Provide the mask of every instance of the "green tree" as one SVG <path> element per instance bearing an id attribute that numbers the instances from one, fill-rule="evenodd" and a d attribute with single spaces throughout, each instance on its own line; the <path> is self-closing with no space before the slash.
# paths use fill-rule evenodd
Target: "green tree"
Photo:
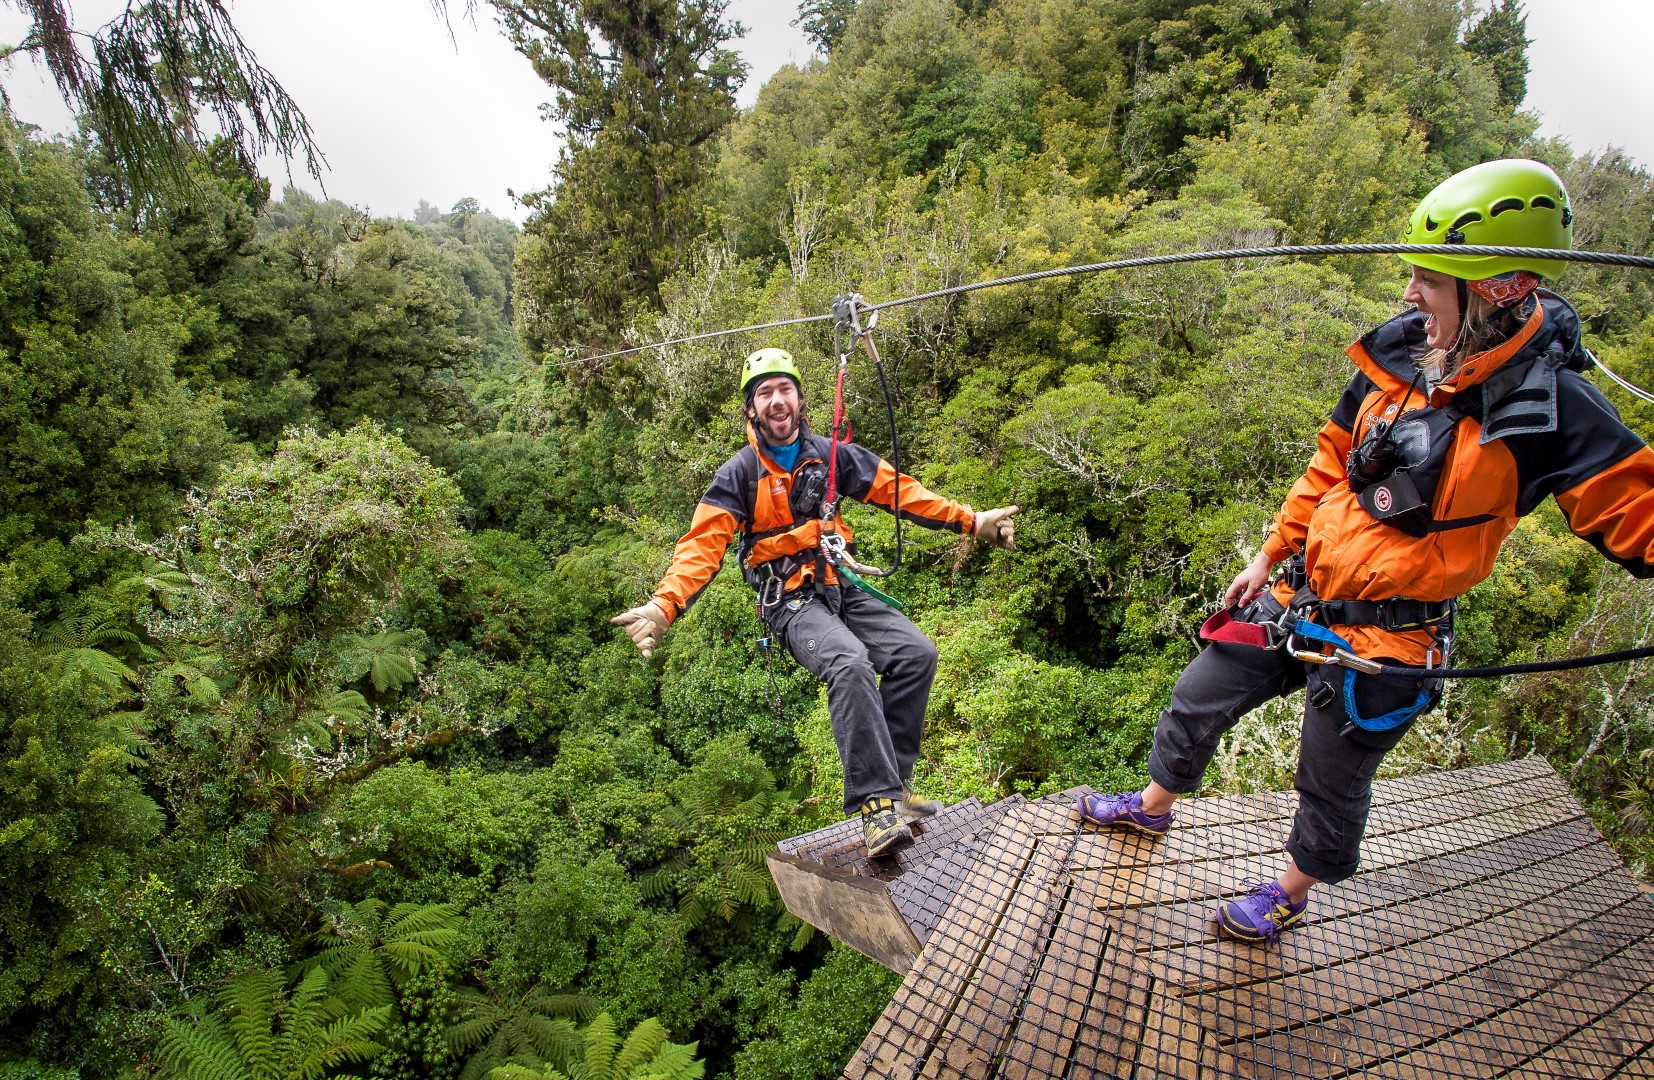
<path id="1" fill-rule="evenodd" d="M 222 0 L 179 0 L 173 3 L 128 5 L 116 18 L 89 35 L 75 28 L 66 0 L 5 0 L 32 20 L 21 42 L 0 48 L 0 56 L 37 53 L 72 109 L 88 118 L 96 135 L 130 178 L 135 194 L 145 201 L 158 194 L 182 194 L 190 188 L 189 162 L 213 139 L 209 132 L 220 131 L 247 174 L 268 148 L 289 159 L 303 157 L 312 175 L 320 176 L 322 157 L 303 112 L 244 42 Z M 92 58 L 82 55 L 82 41 L 90 42 Z M 202 112 L 212 121 L 201 124 Z"/>
<path id="2" fill-rule="evenodd" d="M 1229 135 L 1196 148 L 1202 179 L 1231 178 L 1287 225 L 1286 242 L 1301 244 L 1376 242 L 1395 237 L 1408 204 L 1396 194 L 1417 190 L 1426 170 L 1423 141 L 1403 114 L 1374 112 L 1354 106 L 1349 91 L 1357 70 L 1349 64 L 1304 107 L 1290 102 L 1271 109 L 1276 103 L 1268 96 L 1254 103 Z"/>
<path id="3" fill-rule="evenodd" d="M 856 8 L 857 0 L 802 0 L 798 5 L 798 16 L 790 24 L 799 27 L 820 53 L 829 54 L 843 37 L 850 17 Z"/>
<path id="4" fill-rule="evenodd" d="M 718 135 L 735 115 L 734 98 L 746 67 L 725 44 L 743 29 L 722 19 L 728 0 L 495 0 L 514 45 L 557 92 L 553 116 L 567 134 L 552 188 L 524 199 L 534 209 L 518 252 L 515 293 L 520 328 L 532 350 L 541 353 L 615 334 L 629 305 L 656 306 L 659 284 L 684 256 L 687 243 L 705 229 L 701 211 Z"/>
<path id="5" fill-rule="evenodd" d="M 20 545 L 68 538 L 89 519 L 106 524 L 130 518 L 146 529 L 162 529 L 171 521 L 179 488 L 208 483 L 227 445 L 220 397 L 212 387 L 192 387 L 176 379 L 173 369 L 188 328 L 172 314 L 134 306 L 132 279 L 122 271 L 116 239 L 90 207 L 80 162 L 66 149 L 21 136 L 8 118 L 0 116 L 0 136 L 10 147 L 0 154 L 0 425 L 8 433 L 0 445 L 0 549 L 15 553 Z"/>
<path id="6" fill-rule="evenodd" d="M 0 901 L 0 1026 L 8 1046 L 42 1023 L 45 1029 L 74 1015 L 76 999 L 91 1006 L 107 988 L 97 953 L 106 941 L 101 931 L 146 848 L 162 830 L 161 811 L 143 790 L 138 759 L 105 690 L 76 679 L 49 678 L 27 633 L 29 618 L 17 605 L 16 581 L 9 569 L 0 564 L 0 821 L 0 870 L 13 884 Z M 84 1032 L 54 1049 L 66 1058 L 84 1048 Z"/>
<path id="7" fill-rule="evenodd" d="M 1463 44 L 1466 51 L 1490 68 L 1498 85 L 1500 100 L 1511 107 L 1520 106 L 1526 95 L 1526 77 L 1530 69 L 1525 48 L 1532 42 L 1525 35 L 1526 16 L 1518 0 L 1499 0 L 1465 33 Z"/>

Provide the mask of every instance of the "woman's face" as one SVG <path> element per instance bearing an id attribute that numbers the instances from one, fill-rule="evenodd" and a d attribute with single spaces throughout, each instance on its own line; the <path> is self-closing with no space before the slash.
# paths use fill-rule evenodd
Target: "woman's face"
<path id="1" fill-rule="evenodd" d="M 1452 276 L 1414 266 L 1411 279 L 1403 297 L 1404 301 L 1415 305 L 1426 318 L 1427 343 L 1431 349 L 1449 349 L 1457 338 L 1461 319 L 1456 281 Z"/>

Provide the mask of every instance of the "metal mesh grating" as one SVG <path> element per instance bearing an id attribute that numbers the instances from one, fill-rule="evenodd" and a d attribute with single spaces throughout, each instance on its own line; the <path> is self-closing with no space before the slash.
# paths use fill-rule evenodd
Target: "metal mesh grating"
<path id="1" fill-rule="evenodd" d="M 927 877 L 892 881 L 891 896 L 970 865 L 892 1002 L 844 1071 L 847 1077 L 1475 1077 L 1654 1077 L 1654 906 L 1546 763 L 1532 760 L 1378 784 L 1358 876 L 1315 892 L 1306 920 L 1268 948 L 1217 940 L 1208 923 L 1215 900 L 1244 892 L 1243 879 L 1278 873 L 1295 797 L 1289 794 L 1183 800 L 1173 832 L 1162 838 L 1079 828 L 1070 793 L 1010 806 L 989 834 L 932 859 Z"/>

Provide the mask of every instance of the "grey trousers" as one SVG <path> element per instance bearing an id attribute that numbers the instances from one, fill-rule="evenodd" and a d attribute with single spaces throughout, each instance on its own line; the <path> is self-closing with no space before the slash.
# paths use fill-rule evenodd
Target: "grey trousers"
<path id="1" fill-rule="evenodd" d="M 869 798 L 899 798 L 919 756 L 925 714 L 938 656 L 936 647 L 906 616 L 855 588 L 829 588 L 823 597 L 806 588 L 790 594 L 768 618 L 769 628 L 802 666 L 826 683 L 831 724 L 844 771 L 844 810 L 852 814 Z"/>
<path id="2" fill-rule="evenodd" d="M 1300 800 L 1286 848 L 1300 871 L 1332 884 L 1352 876 L 1359 866 L 1359 847 L 1371 803 L 1372 782 L 1381 761 L 1412 726 L 1413 719 L 1387 732 L 1343 731 L 1348 727 L 1341 694 L 1320 689 L 1325 684 L 1341 692 L 1343 668 L 1306 665 L 1282 651 L 1226 642 L 1210 642 L 1183 672 L 1157 725 L 1148 765 L 1149 776 L 1172 793 L 1195 792 L 1222 736 L 1251 709 L 1310 683 L 1310 701 L 1304 710 L 1301 747 L 1294 782 Z M 1362 675 L 1356 679 L 1357 707 L 1369 718 L 1413 703 L 1424 685 L 1422 681 Z"/>

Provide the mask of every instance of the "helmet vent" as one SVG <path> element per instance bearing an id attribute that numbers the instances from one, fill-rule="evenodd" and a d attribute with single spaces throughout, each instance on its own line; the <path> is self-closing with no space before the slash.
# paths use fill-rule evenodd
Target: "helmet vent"
<path id="1" fill-rule="evenodd" d="M 1483 220 L 1483 215 L 1477 211 L 1468 211 L 1460 216 L 1453 222 L 1452 229 L 1458 230 L 1469 224 L 1475 223 Z"/>
<path id="2" fill-rule="evenodd" d="M 1533 207 L 1549 209 L 1557 209 L 1557 204 L 1550 196 L 1541 195 L 1534 197 L 1529 204 Z M 1497 207 L 1494 211 L 1497 212 Z"/>
<path id="3" fill-rule="evenodd" d="M 1496 217 L 1505 212 L 1514 210 L 1519 211 L 1525 208 L 1522 199 L 1512 197 L 1500 200 L 1490 208 L 1490 215 Z"/>
<path id="4" fill-rule="evenodd" d="M 1434 219 L 1427 216 L 1425 220 L 1426 232 L 1433 232 L 1438 228 L 1440 223 Z"/>

